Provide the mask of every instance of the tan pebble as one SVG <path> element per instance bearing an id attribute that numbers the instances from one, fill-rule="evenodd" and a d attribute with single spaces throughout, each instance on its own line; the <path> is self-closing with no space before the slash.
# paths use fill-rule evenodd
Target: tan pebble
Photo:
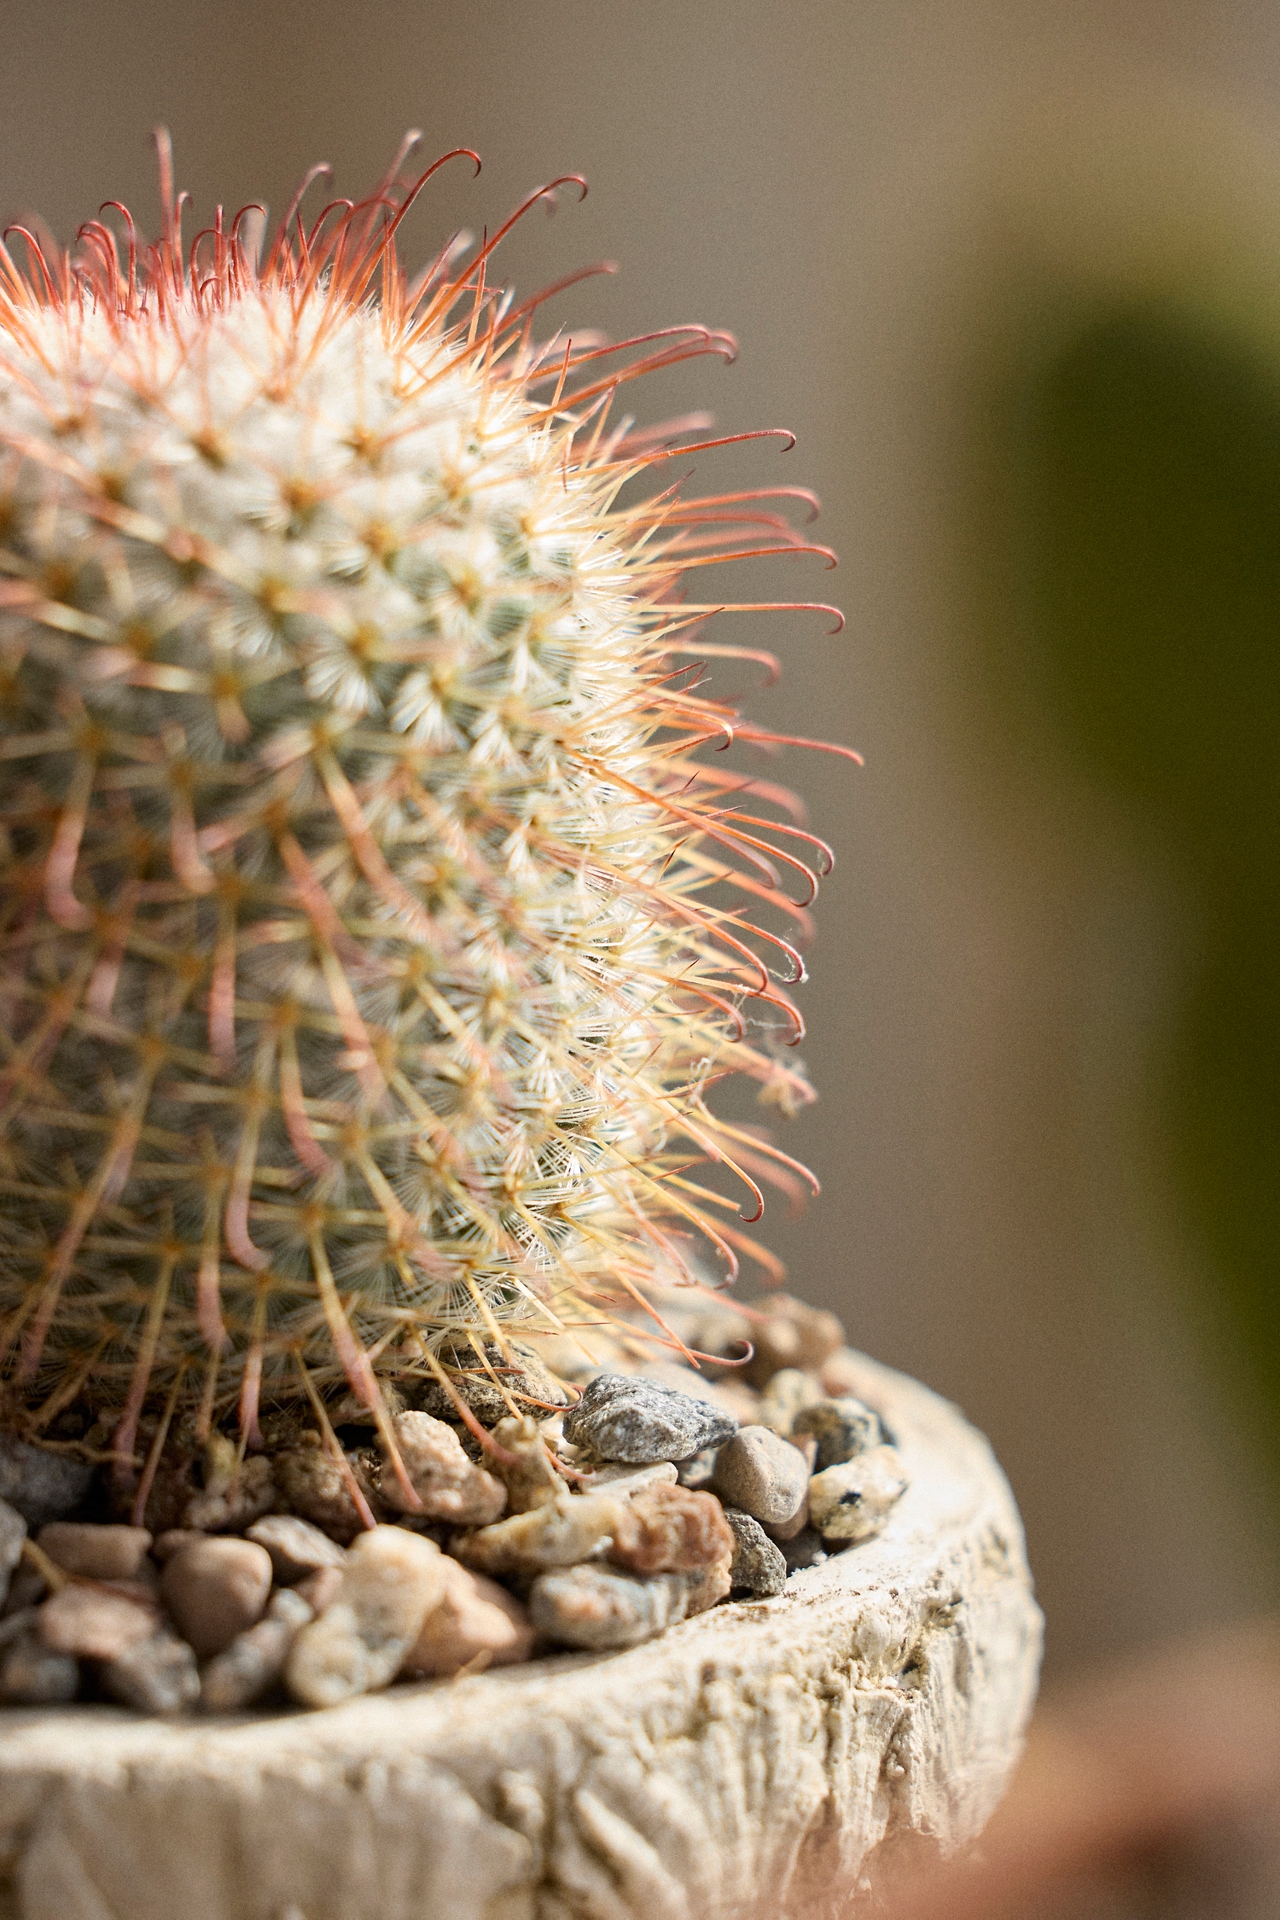
<path id="1" fill-rule="evenodd" d="M 686 1615 L 692 1617 L 708 1609 L 727 1597 L 731 1592 L 733 1555 L 730 1550 L 709 1565 L 684 1575 L 689 1587 Z"/>
<path id="2" fill-rule="evenodd" d="M 9 1643 L 0 1653 L 0 1705 L 50 1705 L 67 1703 L 75 1698 L 79 1686 L 80 1672 L 78 1661 L 73 1655 L 52 1650 L 29 1627 Z"/>
<path id="3" fill-rule="evenodd" d="M 806 1485 L 805 1496 L 796 1512 L 788 1521 L 779 1523 L 761 1522 L 769 1539 L 784 1545 L 799 1536 L 810 1523 L 810 1508 L 808 1490 Z"/>
<path id="4" fill-rule="evenodd" d="M 602 1493 L 577 1496 L 564 1493 L 551 1503 L 504 1520 L 462 1538 L 452 1549 L 467 1566 L 489 1573 L 509 1573 L 572 1566 L 584 1560 L 613 1533 L 625 1500 Z"/>
<path id="5" fill-rule="evenodd" d="M 759 1397 L 754 1423 L 766 1426 L 787 1439 L 792 1437 L 795 1418 L 806 1408 L 823 1398 L 823 1389 L 815 1375 L 788 1366 L 774 1374 Z"/>
<path id="6" fill-rule="evenodd" d="M 501 1481 L 469 1460 L 451 1426 L 423 1412 L 412 1411 L 395 1416 L 391 1428 L 406 1474 L 420 1499 L 422 1517 L 463 1526 L 484 1526 L 496 1520 L 506 1506 L 507 1492 Z M 382 1472 L 381 1492 L 384 1502 L 398 1511 L 415 1511 L 388 1459 Z"/>
<path id="7" fill-rule="evenodd" d="M 897 1449 L 884 1444 L 815 1475 L 810 1483 L 810 1509 L 812 1522 L 824 1539 L 857 1542 L 871 1538 L 882 1530 L 888 1515 L 909 1484 Z"/>
<path id="8" fill-rule="evenodd" d="M 345 1562 L 344 1550 L 311 1522 L 293 1515 L 272 1515 L 259 1520 L 247 1529 L 247 1538 L 265 1548 L 270 1556 L 277 1583 L 287 1586 L 320 1568 L 341 1568 Z"/>
<path id="9" fill-rule="evenodd" d="M 74 1656 L 104 1660 L 111 1659 L 136 1642 L 149 1637 L 157 1628 L 157 1615 L 153 1607 L 99 1587 L 72 1583 L 61 1589 L 39 1608 L 36 1621 L 40 1641 L 51 1651 Z"/>
<path id="10" fill-rule="evenodd" d="M 154 1714 L 173 1713 L 193 1705 L 199 1693 L 200 1682 L 193 1648 L 164 1627 L 145 1640 L 133 1644 L 101 1668 L 100 1677 L 106 1690 L 115 1698 L 138 1711 Z"/>
<path id="11" fill-rule="evenodd" d="M 749 1385 L 763 1389 L 777 1372 L 785 1368 L 816 1372 L 844 1340 L 844 1331 L 836 1316 L 782 1293 L 760 1304 L 764 1319 L 753 1321 L 751 1337 L 756 1352 L 742 1371 Z"/>
<path id="12" fill-rule="evenodd" d="M 183 1527 L 209 1532 L 240 1530 L 270 1511 L 276 1500 L 277 1489 L 271 1460 L 261 1455 L 249 1455 L 239 1462 L 239 1468 L 226 1477 L 219 1471 L 211 1485 L 207 1479 L 205 1489 L 192 1495 L 183 1511 Z"/>
<path id="13" fill-rule="evenodd" d="M 236 1636 L 224 1650 L 206 1665 L 200 1679 L 200 1705 L 205 1712 L 241 1711 L 259 1700 L 282 1676 L 289 1652 L 299 1631 L 315 1617 L 310 1606 L 292 1589 L 282 1589 L 271 1598 L 266 1617 Z"/>
<path id="14" fill-rule="evenodd" d="M 162 1597 L 180 1633 L 202 1660 L 221 1652 L 239 1632 L 254 1624 L 262 1615 L 272 1584 L 271 1558 L 263 1547 L 244 1539 L 207 1536 L 175 1553 L 165 1565 L 161 1583 Z"/>
<path id="15" fill-rule="evenodd" d="M 291 1694 L 305 1705 L 323 1708 L 390 1684 L 417 1639 L 426 1615 L 442 1596 L 446 1580 L 441 1553 L 435 1543 L 398 1526 L 380 1526 L 362 1535 L 352 1546 L 338 1592 L 323 1615 L 298 1633 L 285 1664 L 285 1680 Z"/>
<path id="16" fill-rule="evenodd" d="M 64 1572 L 97 1580 L 135 1579 L 143 1568 L 153 1537 L 148 1530 L 131 1526 L 62 1522 L 50 1522 L 40 1529 L 36 1543 Z"/>
<path id="17" fill-rule="evenodd" d="M 638 1467 L 627 1463 L 611 1463 L 596 1470 L 582 1488 L 582 1492 L 608 1491 L 612 1497 L 630 1499 L 635 1495 L 660 1485 L 675 1485 L 680 1477 L 676 1463 L 664 1461 Z"/>
<path id="18" fill-rule="evenodd" d="M 470 1572 L 446 1556 L 444 1563 L 446 1582 L 444 1594 L 425 1619 L 416 1642 L 405 1659 L 403 1671 L 428 1676 L 452 1674 L 473 1662 L 492 1666 L 516 1663 L 529 1658 L 535 1636 L 522 1604 L 496 1582 Z"/>
<path id="19" fill-rule="evenodd" d="M 711 1493 L 670 1486 L 660 1486 L 636 1495 L 621 1509 L 608 1558 L 614 1563 L 636 1573 L 695 1572 L 724 1560 L 731 1565 L 736 1544 L 719 1500 Z"/>
<path id="20" fill-rule="evenodd" d="M 513 1514 L 529 1511 L 554 1500 L 565 1484 L 554 1466 L 540 1424 L 531 1416 L 507 1416 L 493 1428 L 493 1437 L 502 1448 L 516 1456 L 514 1463 L 496 1461 L 493 1470 L 506 1486 L 508 1511 Z"/>
<path id="21" fill-rule="evenodd" d="M 714 1486 L 727 1503 L 765 1523 L 784 1524 L 793 1519 L 803 1504 L 809 1478 L 807 1464 L 801 1453 L 769 1428 L 757 1425 L 739 1429 L 718 1451 Z"/>
<path id="22" fill-rule="evenodd" d="M 303 1598 L 317 1618 L 323 1614 L 334 1599 L 342 1584 L 343 1568 L 338 1566 L 327 1566 L 318 1569 L 289 1589 Z"/>

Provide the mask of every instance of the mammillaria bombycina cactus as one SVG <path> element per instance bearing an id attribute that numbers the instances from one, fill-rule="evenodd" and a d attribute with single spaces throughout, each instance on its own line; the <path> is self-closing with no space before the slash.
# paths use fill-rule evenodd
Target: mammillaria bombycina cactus
<path id="1" fill-rule="evenodd" d="M 439 1354 L 593 1323 L 652 1284 L 698 1280 L 705 1248 L 731 1273 L 746 1237 L 692 1170 L 701 1160 L 736 1168 L 759 1215 L 758 1179 L 795 1169 L 762 1135 L 712 1117 L 706 1089 L 726 1073 L 747 1073 L 783 1112 L 811 1097 L 783 1046 L 802 1032 L 784 985 L 801 963 L 768 911 L 802 925 L 825 854 L 773 783 L 710 749 L 774 739 L 690 684 L 694 663 L 725 652 L 695 630 L 718 605 L 682 595 L 685 576 L 743 552 L 817 553 L 777 510 L 789 487 L 690 499 L 665 483 L 671 457 L 702 450 L 680 424 L 644 435 L 612 415 L 615 390 L 634 374 L 732 346 L 703 327 L 672 328 L 620 347 L 535 331 L 544 294 L 521 303 L 489 281 L 496 236 L 467 259 L 451 246 L 413 278 L 396 255 L 398 225 L 429 176 L 401 178 L 409 146 L 369 200 L 331 204 L 308 226 L 296 201 L 269 246 L 253 209 L 184 241 L 162 140 L 163 237 L 147 247 L 124 212 L 85 225 L 70 256 L 12 229 L 0 261 L 0 1111 L 0 1427 L 38 1439 L 73 1401 L 89 1401 L 128 1477 L 179 1411 L 255 1444 L 263 1405 L 353 1391 L 379 1418 L 387 1378 L 452 1380 Z"/>

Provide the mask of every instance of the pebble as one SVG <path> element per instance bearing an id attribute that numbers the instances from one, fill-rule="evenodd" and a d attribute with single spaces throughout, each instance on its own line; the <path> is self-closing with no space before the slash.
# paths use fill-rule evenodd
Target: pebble
<path id="1" fill-rule="evenodd" d="M 443 1595 L 427 1615 L 418 1636 L 403 1663 L 403 1672 L 429 1676 L 453 1674 L 474 1661 L 479 1666 L 514 1664 L 530 1657 L 535 1634 L 524 1607 L 501 1586 L 445 1557 L 446 1586 Z"/>
<path id="2" fill-rule="evenodd" d="M 642 1467 L 635 1467 L 622 1462 L 599 1467 L 584 1487 L 584 1491 L 607 1491 L 616 1496 L 626 1498 L 660 1485 L 676 1485 L 681 1478 L 675 1463 L 663 1461 Z"/>
<path id="3" fill-rule="evenodd" d="M 419 1410 L 395 1415 L 391 1427 L 406 1473 L 421 1501 L 421 1517 L 462 1526 L 485 1526 L 497 1520 L 506 1506 L 507 1490 L 501 1481 L 469 1459 L 450 1425 Z M 380 1490 L 383 1503 L 398 1511 L 414 1511 L 389 1461 L 384 1465 Z"/>
<path id="4" fill-rule="evenodd" d="M 633 1375 L 672 1389 L 727 1414 L 739 1425 L 754 1420 L 759 1396 L 734 1376 L 710 1379 L 705 1371 L 674 1361 L 645 1359 Z"/>
<path id="5" fill-rule="evenodd" d="M 270 1511 L 276 1501 L 277 1491 L 272 1461 L 262 1454 L 240 1457 L 236 1445 L 225 1435 L 213 1434 L 204 1449 L 204 1486 L 187 1501 L 182 1517 L 183 1527 L 205 1532 L 240 1531 Z"/>
<path id="6" fill-rule="evenodd" d="M 151 1557 L 162 1565 L 185 1546 L 191 1544 L 204 1537 L 201 1533 L 188 1529 L 175 1528 L 164 1531 L 154 1540 L 151 1550 Z"/>
<path id="7" fill-rule="evenodd" d="M 343 1572 L 341 1567 L 321 1567 L 300 1581 L 291 1589 L 303 1598 L 317 1618 L 325 1612 L 341 1587 Z"/>
<path id="8" fill-rule="evenodd" d="M 755 1419 L 758 1424 L 768 1427 L 785 1438 L 792 1437 L 796 1416 L 804 1409 L 822 1399 L 822 1387 L 814 1376 L 797 1368 L 786 1367 L 774 1374 L 759 1398 Z"/>
<path id="9" fill-rule="evenodd" d="M 733 1508 L 725 1508 L 724 1517 L 734 1537 L 735 1548 L 730 1570 L 731 1588 L 744 1589 L 761 1598 L 775 1595 L 784 1589 L 788 1572 L 785 1554 L 764 1532 L 760 1525 L 752 1516 Z"/>
<path id="10" fill-rule="evenodd" d="M 664 1485 L 635 1495 L 621 1507 L 608 1558 L 628 1571 L 643 1574 L 702 1571 L 722 1560 L 731 1565 L 736 1543 L 720 1502 L 713 1494 Z"/>
<path id="11" fill-rule="evenodd" d="M 715 1487 L 726 1502 L 758 1520 L 777 1525 L 793 1520 L 802 1508 L 809 1480 L 806 1462 L 799 1451 L 767 1427 L 756 1425 L 740 1429 L 720 1450 L 717 1457 Z"/>
<path id="12" fill-rule="evenodd" d="M 765 1533 L 778 1544 L 783 1545 L 794 1538 L 810 1524 L 810 1514 L 808 1492 L 809 1481 L 806 1481 L 805 1497 L 794 1516 L 788 1522 L 780 1523 L 762 1522 Z M 806 1459 L 806 1474 L 809 1469 L 809 1463 Z"/>
<path id="13" fill-rule="evenodd" d="M 564 1492 L 556 1501 L 467 1535 L 454 1544 L 453 1551 L 467 1566 L 491 1574 L 536 1572 L 544 1569 L 577 1565 L 612 1538 L 625 1504 L 622 1498 L 606 1493 L 571 1494 Z"/>
<path id="14" fill-rule="evenodd" d="M 49 1649 L 29 1625 L 0 1653 L 0 1705 L 62 1705 L 75 1699 L 80 1680 L 79 1664 L 74 1656 Z"/>
<path id="15" fill-rule="evenodd" d="M 40 1529 L 36 1543 L 65 1573 L 100 1581 L 135 1580 L 142 1573 L 153 1538 L 148 1530 L 131 1526 L 52 1521 Z"/>
<path id="16" fill-rule="evenodd" d="M 156 1632 L 157 1612 L 148 1605 L 100 1587 L 69 1583 L 38 1608 L 35 1627 L 44 1646 L 53 1652 L 78 1657 L 110 1661 L 131 1646 Z"/>
<path id="17" fill-rule="evenodd" d="M 825 1398 L 804 1408 L 797 1416 L 793 1431 L 795 1436 L 812 1435 L 817 1440 L 816 1470 L 821 1471 L 849 1460 L 882 1444 L 883 1437 L 878 1416 L 860 1401 L 853 1398 Z"/>
<path id="18" fill-rule="evenodd" d="M 200 1677 L 200 1706 L 207 1712 L 238 1712 L 254 1704 L 280 1680 L 296 1635 L 316 1617 L 310 1605 L 291 1587 L 273 1594 L 265 1617 L 235 1637 L 223 1651 L 207 1663 Z"/>
<path id="19" fill-rule="evenodd" d="M 669 1574 L 643 1579 L 598 1567 L 579 1565 L 564 1571 L 544 1574 L 535 1581 L 529 1595 L 529 1617 L 536 1631 L 562 1644 L 589 1651 L 607 1651 L 636 1646 L 687 1617 L 692 1586 L 687 1576 Z"/>
<path id="20" fill-rule="evenodd" d="M 722 1557 L 710 1565 L 684 1575 L 689 1587 L 686 1615 L 690 1617 L 708 1609 L 727 1597 L 731 1590 L 731 1576 L 732 1554 L 727 1549 Z"/>
<path id="21" fill-rule="evenodd" d="M 536 1416 L 548 1409 L 567 1405 L 571 1397 L 529 1346 L 517 1341 L 508 1341 L 505 1352 L 496 1342 L 486 1342 L 481 1355 L 469 1341 L 441 1348 L 438 1357 L 459 1396 L 482 1425 L 491 1428 L 512 1413 L 512 1401 L 522 1413 L 528 1400 L 537 1403 L 527 1409 Z M 457 1420 L 457 1407 L 437 1380 L 424 1380 L 414 1396 L 421 1410 L 442 1420 Z M 506 1394 L 497 1387 L 494 1376 L 501 1381 Z"/>
<path id="22" fill-rule="evenodd" d="M 285 1663 L 285 1681 L 293 1697 L 306 1705 L 323 1708 L 389 1684 L 418 1638 L 426 1615 L 442 1598 L 446 1579 L 442 1555 L 435 1543 L 398 1526 L 380 1526 L 361 1535 L 350 1551 L 339 1591 L 323 1615 L 298 1633 Z"/>
<path id="23" fill-rule="evenodd" d="M 18 1565 L 27 1532 L 26 1522 L 16 1509 L 0 1499 L 0 1602 L 7 1597 L 11 1575 Z"/>
<path id="24" fill-rule="evenodd" d="M 39 1448 L 10 1435 L 0 1434 L 0 1498 L 18 1511 L 29 1528 L 36 1529 L 51 1520 L 63 1518 L 79 1506 L 88 1494 L 93 1475 L 93 1468 L 66 1455 Z"/>
<path id="25" fill-rule="evenodd" d="M 351 1497 L 345 1477 L 335 1457 L 324 1447 L 318 1434 L 303 1433 L 296 1447 L 275 1455 L 275 1475 L 283 1507 L 308 1520 L 335 1541 L 346 1544 L 363 1531 L 363 1521 Z M 348 1455 L 348 1460 L 359 1483 L 362 1477 Z M 373 1489 L 362 1486 L 367 1498 Z"/>
<path id="26" fill-rule="evenodd" d="M 845 1332 L 836 1316 L 781 1293 L 759 1304 L 765 1318 L 753 1321 L 752 1340 L 756 1351 L 742 1372 L 750 1385 L 763 1389 L 781 1369 L 818 1370 L 831 1354 L 842 1346 Z"/>
<path id="27" fill-rule="evenodd" d="M 272 1515 L 257 1521 L 247 1529 L 247 1538 L 265 1549 L 270 1556 L 276 1582 L 286 1587 L 321 1568 L 342 1568 L 346 1558 L 344 1550 L 317 1527 L 308 1521 L 291 1515 Z"/>
<path id="28" fill-rule="evenodd" d="M 272 1562 L 265 1548 L 249 1540 L 226 1537 L 205 1537 L 175 1554 L 165 1564 L 161 1584 L 162 1597 L 181 1635 L 203 1660 L 223 1651 L 237 1634 L 256 1623 L 263 1613 L 272 1584 Z"/>
<path id="29" fill-rule="evenodd" d="M 706 1447 L 722 1444 L 737 1430 L 735 1417 L 691 1395 L 645 1378 L 605 1373 L 590 1381 L 578 1403 L 564 1416 L 565 1439 L 607 1461 L 623 1461 L 635 1464 L 685 1460 Z"/>
<path id="30" fill-rule="evenodd" d="M 565 1484 L 553 1463 L 539 1423 L 530 1415 L 518 1417 L 508 1416 L 497 1423 L 493 1430 L 494 1439 L 506 1450 L 516 1456 L 514 1463 L 494 1462 L 493 1470 L 507 1487 L 507 1510 L 513 1514 L 528 1511 L 553 1501 Z"/>
<path id="31" fill-rule="evenodd" d="M 810 1506 L 813 1523 L 825 1540 L 857 1542 L 866 1540 L 881 1532 L 888 1515 L 909 1484 L 895 1448 L 883 1445 L 816 1474 L 810 1483 Z"/>
<path id="32" fill-rule="evenodd" d="M 193 1705 L 200 1694 L 200 1680 L 195 1655 L 190 1645 L 165 1628 L 133 1644 L 100 1668 L 100 1679 L 105 1689 L 118 1701 L 138 1711 L 153 1714 L 175 1713 Z"/>

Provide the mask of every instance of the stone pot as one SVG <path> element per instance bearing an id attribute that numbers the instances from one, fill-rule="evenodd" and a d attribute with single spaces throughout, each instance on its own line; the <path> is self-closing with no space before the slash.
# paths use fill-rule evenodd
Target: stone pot
<path id="1" fill-rule="evenodd" d="M 881 1536 L 794 1576 L 776 1599 L 722 1605 L 627 1653 L 560 1657 L 468 1678 L 405 1686 L 325 1712 L 256 1714 L 236 1720 L 147 1721 L 106 1705 L 0 1711 L 0 1920 L 730 1920 L 820 1920 L 843 1912 L 895 1843 L 921 1835 L 948 1851 L 980 1831 L 1015 1766 L 1036 1685 L 1041 1636 L 1019 1517 L 988 1444 L 950 1403 L 869 1359 L 854 1390 L 878 1411 L 903 1454 L 912 1482 Z"/>

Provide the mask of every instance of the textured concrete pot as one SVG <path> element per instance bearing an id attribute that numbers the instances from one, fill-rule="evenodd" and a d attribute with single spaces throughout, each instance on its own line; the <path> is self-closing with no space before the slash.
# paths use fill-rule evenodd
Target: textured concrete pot
<path id="1" fill-rule="evenodd" d="M 916 1383 L 868 1360 L 857 1392 L 883 1414 L 913 1478 L 882 1537 L 791 1578 L 786 1593 L 767 1602 L 724 1605 L 633 1651 L 607 1656 L 568 1656 L 468 1679 L 405 1687 L 326 1712 L 162 1725 L 105 1706 L 0 1712 L 0 1920 L 647 1920 L 810 1919 L 844 1912 L 884 1841 L 915 1832 L 950 1848 L 979 1831 L 1016 1763 L 1036 1681 L 1041 1631 L 1013 1498 L 986 1442 L 953 1407 Z"/>

